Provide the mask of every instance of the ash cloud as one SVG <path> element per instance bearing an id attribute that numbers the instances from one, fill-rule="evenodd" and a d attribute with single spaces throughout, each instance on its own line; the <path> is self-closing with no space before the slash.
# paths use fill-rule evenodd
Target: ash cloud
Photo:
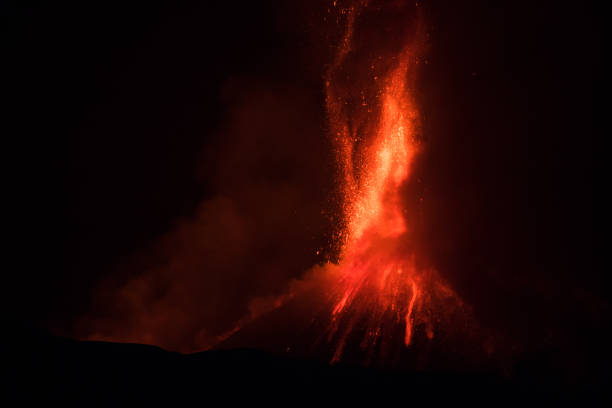
<path id="1" fill-rule="evenodd" d="M 206 348 L 217 342 L 217 337 L 232 329 L 247 313 L 251 299 L 279 294 L 285 290 L 289 281 L 323 259 L 323 248 L 328 246 L 329 219 L 324 214 L 331 211 L 330 197 L 334 179 L 333 161 L 321 121 L 317 95 L 293 84 L 268 82 L 256 78 L 243 77 L 230 79 L 225 85 L 224 98 L 229 110 L 214 144 L 204 151 L 200 175 L 215 193 L 200 203 L 193 216 L 179 220 L 173 229 L 152 246 L 120 267 L 112 279 L 97 291 L 93 309 L 95 314 L 85 320 L 81 329 L 89 338 L 151 343 L 173 350 L 192 351 Z M 122 276 L 133 273 L 138 271 L 133 278 L 122 282 Z"/>

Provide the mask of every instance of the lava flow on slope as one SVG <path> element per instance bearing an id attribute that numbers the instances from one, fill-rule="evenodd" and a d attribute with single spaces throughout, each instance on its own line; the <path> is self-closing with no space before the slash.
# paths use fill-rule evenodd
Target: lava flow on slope
<path id="1" fill-rule="evenodd" d="M 326 103 L 340 167 L 345 227 L 341 234 L 340 260 L 337 266 L 337 284 L 330 291 L 330 298 L 334 305 L 327 337 L 336 343 L 333 362 L 341 358 L 347 337 L 358 326 L 363 337 L 361 346 L 371 356 L 378 344 L 383 357 L 391 351 L 389 342 L 398 337 L 398 326 L 403 328 L 404 346 L 410 346 L 415 325 L 422 322 L 428 339 L 434 336 L 433 322 L 425 312 L 432 290 L 444 289 L 448 297 L 453 295 L 446 287 L 436 282 L 432 272 L 417 265 L 411 226 L 403 202 L 403 189 L 410 177 L 411 166 L 422 145 L 419 140 L 419 115 L 412 92 L 424 42 L 418 4 L 405 2 L 386 3 L 385 10 L 380 2 L 359 2 L 339 11 L 345 20 L 346 30 L 335 60 L 328 73 Z M 395 55 L 365 55 L 359 48 L 370 27 L 360 21 L 360 17 L 369 13 L 398 13 L 408 27 L 402 38 L 389 38 L 399 42 Z M 354 75 L 362 81 L 352 82 Z"/>

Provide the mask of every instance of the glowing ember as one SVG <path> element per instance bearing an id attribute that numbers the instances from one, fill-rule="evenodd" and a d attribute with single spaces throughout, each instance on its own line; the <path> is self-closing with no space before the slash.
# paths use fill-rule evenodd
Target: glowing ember
<path id="1" fill-rule="evenodd" d="M 406 46 L 394 60 L 393 65 L 382 77 L 376 77 L 366 85 L 377 89 L 365 89 L 361 103 L 363 107 L 373 106 L 364 112 L 347 109 L 350 97 L 334 81 L 342 72 L 345 60 L 352 50 L 355 20 L 367 2 L 340 11 L 346 16 L 347 29 L 335 62 L 328 71 L 327 90 L 327 106 L 336 141 L 342 175 L 345 225 L 342 235 L 338 285 L 329 294 L 334 304 L 328 338 L 338 342 L 332 362 L 341 359 L 347 338 L 357 329 L 365 333 L 361 346 L 365 350 L 369 349 L 372 354 L 378 340 L 396 336 L 393 332 L 400 322 L 405 329 L 404 342 L 407 347 L 412 341 L 414 313 L 418 312 L 422 298 L 419 294 L 426 274 L 415 267 L 414 252 L 404 244 L 410 228 L 402 211 L 401 188 L 409 178 L 411 164 L 419 149 L 417 138 L 418 113 L 410 93 L 408 78 L 414 75 L 417 49 L 414 41 Z M 376 95 L 376 100 L 368 101 L 364 95 Z M 354 126 L 358 121 L 367 122 L 362 126 Z"/>

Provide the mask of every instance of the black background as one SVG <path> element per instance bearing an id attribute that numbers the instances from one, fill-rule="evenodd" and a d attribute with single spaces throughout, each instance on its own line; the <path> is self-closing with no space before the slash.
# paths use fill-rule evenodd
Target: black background
<path id="1" fill-rule="evenodd" d="M 223 80 L 233 75 L 267 69 L 272 53 L 279 61 L 290 41 L 274 31 L 274 4 L 244 4 L 239 9 L 225 2 L 179 5 L 151 2 L 97 2 L 86 4 L 61 3 L 57 4 L 34 4 L 29 7 L 7 7 L 7 33 L 5 41 L 7 119 L 12 153 L 9 162 L 17 192 L 13 195 L 22 229 L 18 231 L 19 271 L 14 273 L 20 293 L 12 310 L 17 316 L 40 324 L 55 316 L 73 315 L 85 303 L 94 284 L 118 259 L 141 247 L 168 229 L 173 218 L 191 213 L 199 201 L 211 193 L 197 176 L 197 160 L 219 123 L 223 108 L 220 93 Z"/>
<path id="2" fill-rule="evenodd" d="M 4 215 L 16 228 L 5 232 L 10 244 L 5 260 L 3 294 L 9 319 L 31 326 L 66 332 L 88 304 L 93 288 L 118 262 L 167 232 L 175 219 L 191 215 L 200 201 L 215 194 L 215 187 L 201 174 L 203 161 L 214 161 L 215 133 L 224 119 L 223 83 L 232 76 L 283 77 L 287 81 L 303 81 L 309 89 L 319 93 L 326 55 L 325 47 L 313 46 L 308 19 L 316 16 L 322 3 L 259 2 L 164 3 L 96 1 L 79 3 L 2 5 L 3 137 L 7 181 L 3 196 L 12 209 Z M 436 2 L 424 3 L 431 36 L 427 67 L 422 72 L 419 98 L 428 150 L 419 168 L 425 187 L 427 229 L 423 244 L 439 269 L 487 325 L 502 330 L 535 353 L 553 359 L 553 364 L 598 374 L 606 361 L 604 332 L 609 316 L 606 273 L 595 263 L 593 249 L 594 153 L 602 131 L 602 51 L 599 13 L 586 2 Z M 303 57 L 308 46 L 317 49 L 316 56 Z"/>

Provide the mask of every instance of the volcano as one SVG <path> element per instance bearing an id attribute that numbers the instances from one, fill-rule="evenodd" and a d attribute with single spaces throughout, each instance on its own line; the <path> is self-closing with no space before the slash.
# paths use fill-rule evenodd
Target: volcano
<path id="1" fill-rule="evenodd" d="M 320 354 L 333 363 L 344 359 L 364 363 L 426 360 L 430 348 L 450 351 L 460 346 L 448 346 L 449 336 L 456 342 L 460 331 L 468 339 L 478 331 L 464 304 L 419 253 L 418 228 L 421 197 L 411 170 L 425 146 L 420 133 L 420 120 L 415 95 L 415 86 L 426 43 L 418 4 L 402 1 L 391 3 L 371 1 L 358 1 L 340 5 L 335 1 L 329 11 L 330 19 L 345 29 L 335 51 L 335 57 L 326 74 L 326 103 L 330 133 L 334 143 L 338 169 L 337 182 L 342 211 L 334 243 L 338 253 L 337 259 L 317 266 L 292 285 L 288 293 L 273 301 L 273 308 L 282 307 L 273 314 L 243 328 L 241 324 L 222 338 L 232 336 L 218 346 L 222 348 L 254 345 L 268 349 L 287 350 L 303 355 Z M 388 24 L 386 35 L 393 39 L 391 45 L 372 47 L 367 41 L 381 31 L 374 22 Z M 273 339 L 271 343 L 257 341 L 258 331 Z M 426 344 L 439 335 L 442 329 L 440 345 Z M 278 330 L 287 330 L 279 335 L 269 334 Z M 486 344 L 479 338 L 474 344 Z"/>
<path id="2" fill-rule="evenodd" d="M 32 344 L 16 354 L 46 361 L 70 373 L 67 388 L 82 386 L 80 373 L 95 373 L 88 390 L 119 376 L 129 391 L 130 370 L 143 378 L 143 389 L 167 386 L 180 391 L 187 382 L 193 394 L 216 387 L 257 392 L 273 383 L 304 393 L 311 385 L 305 377 L 344 372 L 342 394 L 353 386 L 352 373 L 385 389 L 386 373 L 396 369 L 395 392 L 413 395 L 422 373 L 433 375 L 425 393 L 436 394 L 463 375 L 482 374 L 479 379 L 517 376 L 559 388 L 598 383 L 608 371 L 610 309 L 602 269 L 592 264 L 591 135 L 596 134 L 593 91 L 598 88 L 597 38 L 589 6 L 581 4 L 545 6 L 508 3 L 383 0 L 276 0 L 239 6 L 222 1 L 163 7 L 141 20 L 142 6 L 135 6 L 118 32 L 110 29 L 126 5 L 90 6 L 93 25 L 58 8 L 52 18 L 35 19 L 8 39 L 30 32 L 28 41 L 14 47 L 14 99 L 27 108 L 16 116 L 16 128 L 28 129 L 25 152 L 42 154 L 31 165 L 33 181 L 22 185 L 34 195 L 19 234 L 26 250 L 18 255 L 17 290 L 7 283 L 9 313 L 79 342 L 54 337 L 49 344 Z M 58 46 L 64 59 L 44 76 L 38 70 Z M 47 150 L 29 142 L 32 134 L 46 134 L 57 124 Z M 299 373 L 291 380 L 282 379 L 284 372 Z"/>
<path id="3" fill-rule="evenodd" d="M 334 321 L 333 308 L 328 298 L 315 288 L 311 288 L 270 311 L 238 327 L 219 342 L 212 350 L 254 349 L 289 358 L 310 359 L 325 364 L 374 367 L 412 372 L 462 372 L 478 374 L 489 374 L 499 372 L 498 360 L 490 348 L 489 339 L 464 309 L 456 309 L 454 313 L 447 314 L 446 329 L 438 336 L 428 337 L 426 325 L 418 324 L 413 327 L 413 336 L 410 346 L 405 346 L 405 327 L 391 319 L 383 321 L 385 337 L 374 339 L 369 335 L 370 323 L 367 316 L 361 316 L 361 320 L 353 318 L 350 328 L 342 338 L 342 355 L 338 354 L 338 340 L 330 330 L 331 326 L 346 331 L 345 322 Z"/>

